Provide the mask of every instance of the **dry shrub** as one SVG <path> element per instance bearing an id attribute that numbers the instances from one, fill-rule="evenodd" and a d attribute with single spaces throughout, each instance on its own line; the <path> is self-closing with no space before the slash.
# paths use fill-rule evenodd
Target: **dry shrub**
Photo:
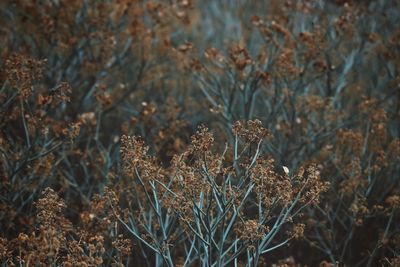
<path id="1" fill-rule="evenodd" d="M 2 265 L 131 266 L 216 265 L 275 266 L 397 266 L 399 254 L 400 134 L 400 86 L 399 3 L 394 1 L 240 1 L 234 4 L 226 0 L 128 1 L 105 0 L 15 1 L 4 0 L 0 4 L 0 259 Z"/>

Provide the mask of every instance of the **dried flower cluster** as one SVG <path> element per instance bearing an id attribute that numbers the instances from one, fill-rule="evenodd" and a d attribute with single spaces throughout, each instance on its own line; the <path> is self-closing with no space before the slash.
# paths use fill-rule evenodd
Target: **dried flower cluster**
<path id="1" fill-rule="evenodd" d="M 277 0 L 255 1 L 173 0 L 54 0 L 50 1 L 22 0 L 2 0 L 0 6 L 0 266 L 324 266 L 398 266 L 400 250 L 399 224 L 400 206 L 400 30 L 400 4 L 396 1 L 281 1 Z"/>

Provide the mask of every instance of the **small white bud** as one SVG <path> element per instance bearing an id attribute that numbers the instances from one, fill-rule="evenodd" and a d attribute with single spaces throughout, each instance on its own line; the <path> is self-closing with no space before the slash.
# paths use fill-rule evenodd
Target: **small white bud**
<path id="1" fill-rule="evenodd" d="M 285 166 L 282 167 L 284 171 L 286 174 L 287 176 L 289 173 L 289 169 Z"/>

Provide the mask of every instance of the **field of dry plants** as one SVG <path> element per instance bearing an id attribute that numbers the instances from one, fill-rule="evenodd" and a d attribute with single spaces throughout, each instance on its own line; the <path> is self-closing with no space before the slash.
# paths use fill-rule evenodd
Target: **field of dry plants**
<path id="1" fill-rule="evenodd" d="M 0 0 L 0 266 L 202 266 L 349 267 L 400 266 L 400 1 L 396 0 L 164 0 Z"/>

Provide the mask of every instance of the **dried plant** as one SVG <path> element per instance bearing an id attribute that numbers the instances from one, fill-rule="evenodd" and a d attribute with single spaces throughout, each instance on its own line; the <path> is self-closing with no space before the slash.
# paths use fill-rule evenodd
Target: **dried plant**
<path id="1" fill-rule="evenodd" d="M 0 6 L 0 266 L 306 266 L 398 266 L 400 251 L 399 222 L 400 192 L 400 64 L 399 1 L 307 1 L 233 1 L 87 0 L 3 0 Z"/>

